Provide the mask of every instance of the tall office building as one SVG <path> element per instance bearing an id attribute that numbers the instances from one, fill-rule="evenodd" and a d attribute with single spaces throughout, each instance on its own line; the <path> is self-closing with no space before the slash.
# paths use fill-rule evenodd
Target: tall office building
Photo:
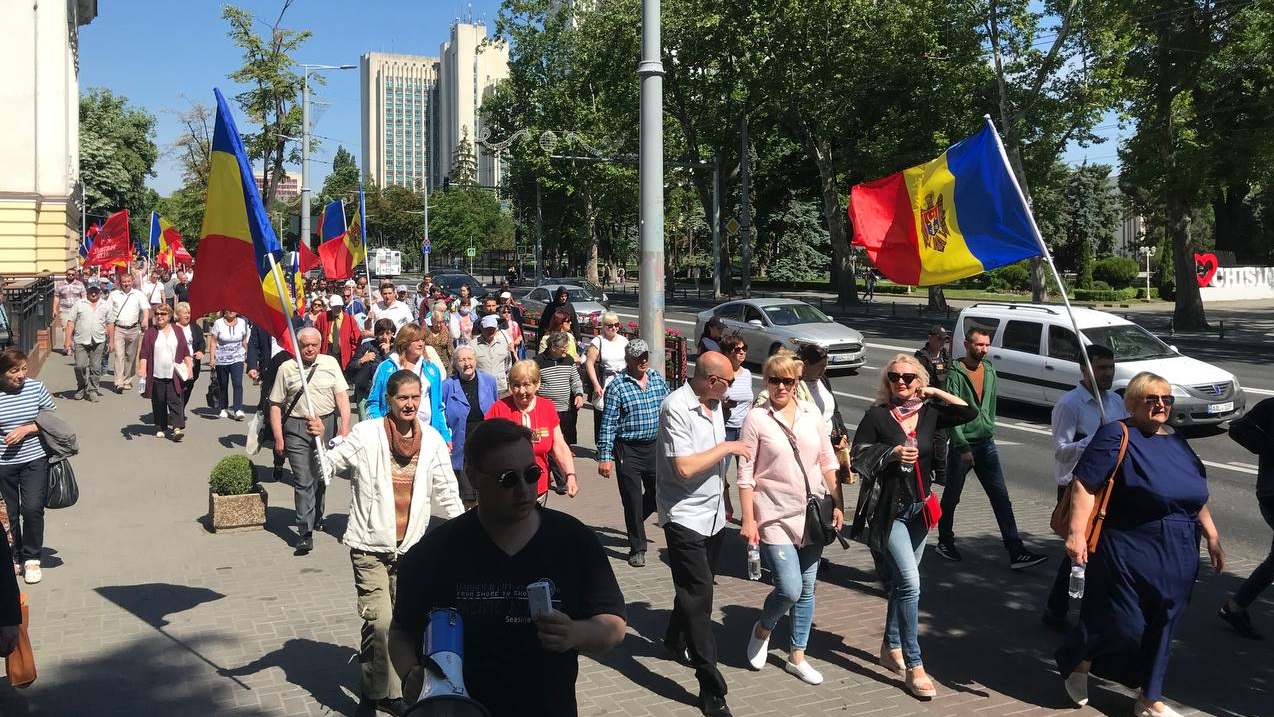
<path id="1" fill-rule="evenodd" d="M 484 100 L 492 94 L 498 82 L 508 77 L 509 50 L 507 44 L 502 42 L 483 44 L 487 37 L 486 24 L 456 21 L 451 27 L 449 40 L 440 46 L 436 90 L 437 108 L 434 143 L 434 161 L 430 164 L 431 186 L 440 186 L 443 177 L 451 174 L 455 151 L 464 135 L 473 144 L 477 168 L 477 183 L 494 187 L 501 183 L 503 174 L 500 158 L 475 142 L 484 130 L 479 111 Z"/>
<path id="2" fill-rule="evenodd" d="M 397 185 L 416 188 L 422 185 L 431 167 L 434 102 L 438 63 L 437 58 L 372 52 L 363 55 L 360 60 L 360 87 L 362 118 L 362 158 L 364 175 L 380 186 Z"/>

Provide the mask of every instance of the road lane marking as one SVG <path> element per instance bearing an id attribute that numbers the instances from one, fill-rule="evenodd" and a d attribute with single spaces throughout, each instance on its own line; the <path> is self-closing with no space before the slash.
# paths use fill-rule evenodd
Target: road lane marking
<path id="1" fill-rule="evenodd" d="M 1261 395 L 1274 396 L 1274 390 L 1261 389 L 1257 388 L 1249 387 L 1244 386 L 1244 391 L 1250 393 L 1255 393 Z"/>

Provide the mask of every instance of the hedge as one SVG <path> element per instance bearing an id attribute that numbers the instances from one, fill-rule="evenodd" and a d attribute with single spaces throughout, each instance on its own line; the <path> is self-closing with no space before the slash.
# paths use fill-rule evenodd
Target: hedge
<path id="1" fill-rule="evenodd" d="M 1144 293 L 1144 289 L 1130 288 L 1108 290 L 1092 289 L 1073 289 L 1073 298 L 1078 301 L 1088 301 L 1111 302 L 1131 300 L 1137 298 L 1139 291 Z"/>
<path id="2" fill-rule="evenodd" d="M 1137 261 L 1126 257 L 1116 256 L 1108 256 L 1094 262 L 1092 274 L 1094 280 L 1104 281 L 1116 290 L 1123 289 L 1130 287 L 1137 281 L 1139 269 Z"/>

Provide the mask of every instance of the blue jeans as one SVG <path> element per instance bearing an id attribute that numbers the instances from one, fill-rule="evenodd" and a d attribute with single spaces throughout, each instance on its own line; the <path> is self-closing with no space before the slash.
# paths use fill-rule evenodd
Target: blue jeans
<path id="1" fill-rule="evenodd" d="M 1011 502 L 1007 490 L 996 446 L 993 440 L 969 444 L 968 452 L 972 453 L 974 461 L 972 468 L 989 499 L 1006 549 L 1011 557 L 1025 551 L 1017 528 Z M 953 445 L 949 452 L 946 485 L 941 498 L 942 515 L 939 525 L 939 543 L 953 543 L 955 538 L 953 527 L 954 517 L 970 466 L 962 458 L 962 450 Z"/>
<path id="2" fill-rule="evenodd" d="M 791 616 L 791 639 L 790 650 L 805 650 L 813 620 L 815 601 L 814 595 L 818 569 L 823 549 L 822 545 L 812 543 L 799 548 L 793 545 L 773 545 L 762 543 L 760 547 L 762 557 L 772 572 L 774 589 L 766 596 L 759 621 L 764 630 L 772 631 L 785 613 Z"/>
<path id="3" fill-rule="evenodd" d="M 890 649 L 902 649 L 905 665 L 908 669 L 920 666 L 922 661 L 918 640 L 918 606 L 920 594 L 920 577 L 918 567 L 923 555 L 927 532 L 921 512 L 923 503 L 914 503 L 904 508 L 895 519 L 886 544 L 885 559 L 892 572 L 892 582 L 887 604 L 885 640 Z"/>
<path id="4" fill-rule="evenodd" d="M 228 365 L 218 364 L 215 368 L 219 386 L 219 396 L 225 411 L 232 412 L 242 410 L 244 362 L 240 361 Z M 233 403 L 229 402 L 228 398 L 233 395 Z"/>
<path id="5" fill-rule="evenodd" d="M 1267 588 L 1274 583 L 1274 544 L 1272 544 L 1270 553 L 1266 558 L 1253 572 L 1234 595 L 1233 599 L 1236 604 L 1245 609 Z M 1274 497 L 1263 497 L 1258 499 L 1260 511 L 1267 525 L 1274 529 Z"/>

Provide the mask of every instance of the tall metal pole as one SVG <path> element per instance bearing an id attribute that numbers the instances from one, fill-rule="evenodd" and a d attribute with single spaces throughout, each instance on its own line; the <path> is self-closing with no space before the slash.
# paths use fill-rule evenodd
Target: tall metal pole
<path id="1" fill-rule="evenodd" d="M 640 82 L 640 143 L 639 158 L 640 250 L 639 331 L 650 347 L 652 367 L 664 370 L 665 364 L 664 221 L 664 168 L 662 99 L 661 24 L 660 0 L 642 0 L 642 42 L 641 59 L 637 72 Z"/>
<path id="2" fill-rule="evenodd" d="M 719 156 L 715 156 L 713 160 L 712 220 L 713 292 L 714 301 L 721 298 L 721 274 L 722 266 L 719 210 L 720 212 L 720 192 L 721 188 L 720 173 L 721 165 Z"/>
<path id="3" fill-rule="evenodd" d="M 543 233 L 541 189 L 537 178 L 536 187 L 536 235 L 535 258 L 535 267 L 536 275 L 532 286 L 537 286 L 543 277 L 543 246 L 542 239 Z"/>
<path id="4" fill-rule="evenodd" d="M 740 219 L 742 291 L 745 298 L 751 298 L 751 255 L 750 236 L 751 230 L 750 207 L 750 157 L 748 131 L 748 117 L 746 109 L 741 124 L 741 160 L 740 179 L 741 197 L 740 210 L 741 214 Z"/>
<path id="5" fill-rule="evenodd" d="M 309 179 L 310 109 L 310 101 L 308 83 L 310 68 L 303 65 L 302 127 L 302 171 L 300 194 L 301 198 L 300 209 L 301 214 L 300 221 L 301 235 L 299 240 L 307 243 L 311 242 L 311 203 Z"/>
<path id="6" fill-rule="evenodd" d="M 429 179 L 427 171 L 424 178 L 424 207 L 423 211 L 424 231 L 424 242 L 429 242 Z M 428 274 L 430 271 L 429 265 L 430 259 L 430 254 L 422 251 L 423 265 L 423 273 Z M 432 249 L 430 244 L 430 252 Z"/>

